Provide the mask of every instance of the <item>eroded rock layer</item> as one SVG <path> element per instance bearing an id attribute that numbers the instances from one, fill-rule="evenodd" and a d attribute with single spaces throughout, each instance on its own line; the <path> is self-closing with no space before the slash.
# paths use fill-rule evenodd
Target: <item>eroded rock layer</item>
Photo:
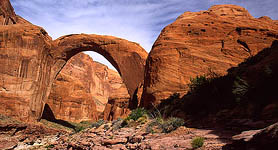
<path id="1" fill-rule="evenodd" d="M 115 98 L 109 98 L 108 102 L 105 107 L 103 114 L 103 119 L 106 120 L 110 121 L 115 120 L 121 118 L 126 118 L 130 112 L 129 105 L 129 98 L 119 98 L 113 97 Z"/>
<path id="2" fill-rule="evenodd" d="M 186 12 L 177 18 L 175 22 L 169 25 L 163 29 L 160 35 L 154 44 L 146 63 L 143 97 L 143 106 L 150 107 L 159 104 L 161 100 L 166 98 L 175 93 L 185 94 L 188 90 L 187 84 L 190 82 L 190 78 L 194 78 L 198 75 L 202 75 L 212 71 L 221 74 L 226 74 L 227 69 L 235 66 L 247 58 L 256 54 L 264 48 L 270 47 L 272 41 L 278 38 L 278 26 L 277 21 L 273 21 L 268 17 L 255 18 L 250 15 L 247 10 L 241 7 L 233 5 L 219 5 L 211 7 L 208 11 L 192 12 Z"/>
<path id="3" fill-rule="evenodd" d="M 0 72 L 0 104 L 1 106 L 0 113 L 9 116 L 15 117 L 25 121 L 29 121 L 38 119 L 42 110 L 44 105 L 43 100 L 47 99 L 47 90 L 50 86 L 51 80 L 54 76 L 51 72 L 52 65 L 54 65 L 51 56 L 48 55 L 51 47 L 51 38 L 46 34 L 42 28 L 31 25 L 16 25 L 0 26 L 0 53 L 0 63 L 1 67 Z"/>
<path id="4" fill-rule="evenodd" d="M 59 119 L 73 122 L 90 121 L 95 121 L 99 112 L 103 112 L 109 97 L 113 95 L 119 98 L 125 98 L 129 99 L 129 95 L 125 86 L 119 75 L 116 71 L 110 69 L 106 66 L 97 62 L 94 62 L 91 57 L 83 53 L 79 53 L 73 57 L 69 61 L 59 74 L 56 80 L 54 81 L 52 89 L 47 103 L 51 108 L 56 119 Z"/>

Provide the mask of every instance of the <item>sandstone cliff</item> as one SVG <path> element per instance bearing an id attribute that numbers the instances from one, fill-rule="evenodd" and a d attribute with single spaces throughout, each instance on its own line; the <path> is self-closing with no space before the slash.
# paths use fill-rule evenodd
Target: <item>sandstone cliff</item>
<path id="1" fill-rule="evenodd" d="M 164 116 L 176 116 L 187 119 L 187 126 L 192 126 L 204 128 L 211 128 L 209 127 L 218 128 L 233 128 L 232 130 L 242 131 L 263 128 L 274 123 L 278 122 L 278 97 L 275 86 L 278 84 L 278 39 L 272 42 L 271 46 L 264 49 L 254 56 L 241 63 L 236 67 L 228 69 L 228 74 L 224 76 L 216 76 L 210 79 L 195 81 L 194 86 L 196 88 L 191 88 L 189 93 L 180 98 L 176 94 L 165 100 L 157 107 Z"/>
<path id="2" fill-rule="evenodd" d="M 0 103 L 2 108 L 0 113 L 5 115 L 14 117 L 24 121 L 35 121 L 40 119 L 52 87 L 54 80 L 69 59 L 75 55 L 83 51 L 94 51 L 104 56 L 119 72 L 131 96 L 139 85 L 143 82 L 144 67 L 147 53 L 139 44 L 111 36 L 105 36 L 90 34 L 84 34 L 66 35 L 54 41 L 51 38 L 43 28 L 31 24 L 15 14 L 8 0 L 2 0 L 0 4 L 0 19 L 1 23 L 0 28 L 0 63 L 1 67 L 0 72 Z"/>
<path id="3" fill-rule="evenodd" d="M 41 114 L 44 104 L 42 100 L 46 98 L 48 85 L 46 84 L 50 82 L 51 75 L 54 79 L 54 73 L 52 76 L 50 71 L 52 63 L 48 54 L 51 46 L 51 39 L 42 28 L 30 24 L 26 25 L 16 24 L 14 25 L 1 25 L 0 28 L 0 62 L 1 66 L 0 73 L 0 102 L 1 108 L 0 113 L 5 115 L 14 117 L 26 121 L 35 121 Z"/>
<path id="4" fill-rule="evenodd" d="M 150 107 L 159 104 L 161 99 L 165 99 L 174 93 L 179 93 L 183 96 L 188 90 L 188 84 L 191 78 L 208 73 L 209 70 L 221 74 L 226 74 L 226 70 L 238 64 L 247 58 L 256 54 L 264 48 L 269 47 L 274 39 L 278 39 L 278 26 L 277 21 L 274 21 L 267 17 L 255 18 L 250 15 L 247 10 L 241 7 L 233 5 L 218 5 L 211 7 L 208 11 L 192 12 L 186 12 L 177 18 L 176 21 L 164 28 L 155 43 L 147 59 L 145 71 L 143 98 L 143 106 Z"/>
<path id="5" fill-rule="evenodd" d="M 54 82 L 47 104 L 49 105 L 53 112 L 56 119 L 58 119 L 75 122 L 86 121 L 94 121 L 97 119 L 99 112 L 103 112 L 109 97 L 114 96 L 118 98 L 127 98 L 129 101 L 129 96 L 126 87 L 118 73 L 115 71 L 110 69 L 106 66 L 97 62 L 94 62 L 91 57 L 83 53 L 79 53 L 70 59 L 69 61 L 59 74 L 57 78 Z"/>
<path id="6" fill-rule="evenodd" d="M 106 120 L 114 120 L 119 118 L 123 118 L 127 116 L 128 115 L 130 111 L 130 107 L 129 106 L 131 102 L 130 101 L 130 97 L 125 89 L 126 89 L 124 85 L 121 80 L 117 77 L 117 72 L 113 71 L 114 70 L 109 70 L 108 75 L 109 84 L 111 88 L 111 93 L 109 96 L 108 101 L 106 101 L 105 108 L 103 112 L 103 119 Z"/>

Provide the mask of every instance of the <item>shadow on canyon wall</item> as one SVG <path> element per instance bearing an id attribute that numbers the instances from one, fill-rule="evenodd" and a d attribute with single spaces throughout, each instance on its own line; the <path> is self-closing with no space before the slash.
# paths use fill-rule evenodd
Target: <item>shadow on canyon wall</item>
<path id="1" fill-rule="evenodd" d="M 75 129 L 75 126 L 74 126 L 68 122 L 64 120 L 56 119 L 53 112 L 49 106 L 48 104 L 45 104 L 44 110 L 42 116 L 41 120 L 42 119 L 44 119 L 48 121 L 56 123 L 69 128 Z"/>

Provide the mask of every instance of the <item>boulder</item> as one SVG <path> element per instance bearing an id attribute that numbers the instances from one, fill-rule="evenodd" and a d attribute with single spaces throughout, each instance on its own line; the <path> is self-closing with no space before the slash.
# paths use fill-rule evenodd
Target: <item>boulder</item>
<path id="1" fill-rule="evenodd" d="M 238 135 L 233 136 L 233 138 L 234 142 L 225 146 L 224 149 L 233 149 L 244 150 L 249 149 L 256 150 L 267 149 L 271 149 L 278 146 L 278 142 L 277 144 L 278 138 L 278 123 L 273 124 L 263 129 L 255 130 L 245 131 Z"/>

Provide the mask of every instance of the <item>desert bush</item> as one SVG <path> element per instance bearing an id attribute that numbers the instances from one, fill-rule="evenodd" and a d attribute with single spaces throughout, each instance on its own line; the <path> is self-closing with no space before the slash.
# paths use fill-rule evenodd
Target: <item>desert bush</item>
<path id="1" fill-rule="evenodd" d="M 202 137 L 196 137 L 192 140 L 191 144 L 193 149 L 196 149 L 202 147 L 204 143 L 204 138 Z"/>
<path id="2" fill-rule="evenodd" d="M 147 133 L 153 133 L 151 134 L 155 133 L 154 129 L 153 129 L 156 124 L 156 122 L 153 122 L 153 121 L 147 125 L 146 130 Z"/>
<path id="3" fill-rule="evenodd" d="M 44 147 L 48 150 L 53 149 L 55 146 L 52 144 L 48 145 L 47 145 Z"/>
<path id="4" fill-rule="evenodd" d="M 183 125 L 184 125 L 184 120 L 180 118 L 172 117 L 168 118 L 165 122 L 164 120 L 161 125 L 162 131 L 162 132 L 167 133 L 168 133 L 175 130 L 179 127 Z"/>
<path id="5" fill-rule="evenodd" d="M 188 86 L 189 86 L 191 92 L 197 91 L 198 90 L 206 84 L 210 82 L 210 79 L 208 78 L 204 75 L 199 75 L 201 76 L 197 76 L 194 78 L 190 78 L 190 82 Z"/>
<path id="6" fill-rule="evenodd" d="M 76 133 L 81 131 L 87 128 L 81 125 L 76 125 L 74 129 L 74 130 Z"/>
<path id="7" fill-rule="evenodd" d="M 213 87 L 212 84 L 215 80 L 220 78 L 224 76 L 220 74 L 215 72 L 210 68 L 208 68 L 208 70 L 206 74 L 197 76 L 194 78 L 190 78 L 190 83 L 188 85 L 191 93 L 197 92 L 198 94 L 200 90 L 210 87 L 208 88 L 214 88 L 211 90 L 215 90 L 216 87 Z"/>
<path id="8" fill-rule="evenodd" d="M 79 123 L 85 126 L 90 126 L 92 123 L 92 121 L 82 121 Z"/>
<path id="9" fill-rule="evenodd" d="M 157 128 L 158 131 L 160 128 L 161 128 L 164 121 L 162 117 L 161 116 L 157 116 L 155 119 L 154 116 L 148 125 L 147 124 L 146 131 L 148 133 L 155 133 Z"/>
<path id="10" fill-rule="evenodd" d="M 123 127 L 122 124 L 123 123 L 123 119 L 119 118 L 116 120 L 112 121 L 112 128 L 113 130 L 117 130 Z"/>
<path id="11" fill-rule="evenodd" d="M 97 128 L 104 124 L 106 122 L 102 119 L 98 120 L 98 121 L 93 123 L 91 126 Z"/>
<path id="12" fill-rule="evenodd" d="M 150 133 L 154 133 L 156 130 L 157 132 L 170 133 L 170 132 L 175 130 L 179 127 L 183 125 L 184 125 L 184 120 L 180 118 L 172 117 L 171 117 L 166 120 L 165 120 L 162 118 L 159 117 L 154 119 L 147 125 L 146 130 L 146 132 Z"/>
<path id="13" fill-rule="evenodd" d="M 146 110 L 143 108 L 138 108 L 134 110 L 133 110 L 130 115 L 125 119 L 130 120 L 134 120 L 135 121 L 139 119 L 139 118 L 145 116 L 143 115 L 147 115 L 147 110 Z"/>
<path id="14" fill-rule="evenodd" d="M 140 124 L 146 122 L 148 114 L 148 111 L 143 108 L 139 108 L 132 110 L 132 111 L 127 118 L 125 118 L 121 124 L 122 127 L 124 127 L 130 124 L 135 125 Z"/>

